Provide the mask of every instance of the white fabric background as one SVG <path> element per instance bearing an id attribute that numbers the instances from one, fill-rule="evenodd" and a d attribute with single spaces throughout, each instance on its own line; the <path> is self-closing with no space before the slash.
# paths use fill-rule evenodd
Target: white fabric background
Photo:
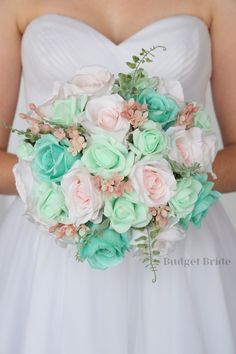
<path id="1" fill-rule="evenodd" d="M 235 206 L 236 208 L 236 193 L 223 194 L 222 198 L 223 204 L 236 230 Z M 24 123 L 18 117 L 18 112 L 26 112 L 27 108 L 24 101 L 24 88 L 22 83 L 20 91 L 19 98 L 14 126 L 20 127 L 24 128 Z M 215 117 L 213 105 L 212 104 L 210 88 L 208 88 L 207 99 L 207 108 L 212 116 L 214 122 L 215 128 L 220 140 L 220 134 L 217 122 Z M 7 207 L 9 207 L 14 197 L 0 196 L 0 216 L 5 212 Z M 10 140 L 9 147 L 9 151 L 14 152 L 15 147 L 17 143 L 18 138 L 16 134 L 12 134 Z"/>

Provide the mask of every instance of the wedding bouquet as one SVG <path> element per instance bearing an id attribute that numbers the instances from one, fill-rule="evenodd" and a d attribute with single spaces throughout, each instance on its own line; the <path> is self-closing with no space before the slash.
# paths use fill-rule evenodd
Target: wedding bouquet
<path id="1" fill-rule="evenodd" d="M 185 102 L 182 87 L 178 81 L 149 76 L 142 64 L 153 61 L 153 52 L 157 47 L 147 50 L 143 49 L 126 64 L 130 69 L 128 73 L 119 73 L 116 79 L 104 66 L 83 66 L 67 83 L 55 83 L 51 97 L 41 105 L 29 104 L 29 113 L 20 115 L 30 124 L 26 131 L 16 131 L 20 136 L 20 143 L 17 152 L 19 161 L 14 167 L 14 173 L 19 194 L 26 206 L 26 214 L 33 222 L 37 223 L 59 242 L 63 245 L 71 245 L 78 261 L 88 261 L 91 267 L 101 269 L 115 266 L 123 260 L 126 252 L 131 252 L 141 258 L 146 267 L 154 272 L 154 282 L 160 258 L 172 249 L 177 241 L 182 240 L 190 223 L 198 227 L 211 205 L 221 194 L 212 189 L 215 183 L 208 181 L 208 173 L 212 173 L 212 163 L 216 154 L 216 137 L 212 130 L 209 116 L 202 106 L 195 102 Z"/>

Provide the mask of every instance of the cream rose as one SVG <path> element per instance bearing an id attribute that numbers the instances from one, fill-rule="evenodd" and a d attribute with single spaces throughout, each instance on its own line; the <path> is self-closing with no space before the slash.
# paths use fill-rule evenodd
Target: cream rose
<path id="1" fill-rule="evenodd" d="M 185 164 L 186 166 L 190 166 L 195 163 L 199 163 L 202 167 L 202 171 L 208 171 L 216 155 L 216 143 L 217 139 L 215 134 L 204 134 L 201 128 L 195 127 L 186 130 L 184 126 L 176 126 L 174 127 L 170 127 L 166 132 L 170 138 L 170 150 L 169 157 L 173 160 L 179 163 Z"/>
<path id="2" fill-rule="evenodd" d="M 131 171 L 129 177 L 131 181 L 133 187 L 142 202 L 149 207 L 156 207 L 162 204 L 166 204 L 169 200 L 174 194 L 176 189 L 176 181 L 169 164 L 165 159 L 161 158 L 158 160 L 152 160 L 144 159 L 135 164 Z"/>
<path id="3" fill-rule="evenodd" d="M 61 183 L 62 189 L 64 193 L 66 202 L 69 212 L 69 219 L 71 223 L 75 223 L 77 225 L 83 224 L 89 221 L 89 220 L 95 223 L 101 222 L 101 218 L 102 216 L 100 212 L 103 206 L 102 195 L 93 182 L 92 177 L 80 161 L 77 161 L 73 166 L 64 176 Z"/>
<path id="4" fill-rule="evenodd" d="M 130 127 L 130 123 L 121 114 L 123 110 L 124 104 L 124 100 L 120 95 L 116 94 L 107 95 L 100 97 L 94 98 L 89 101 L 86 107 L 84 116 L 81 124 L 86 128 L 88 132 L 96 134 L 102 134 L 107 132 L 111 136 L 122 142 Z"/>

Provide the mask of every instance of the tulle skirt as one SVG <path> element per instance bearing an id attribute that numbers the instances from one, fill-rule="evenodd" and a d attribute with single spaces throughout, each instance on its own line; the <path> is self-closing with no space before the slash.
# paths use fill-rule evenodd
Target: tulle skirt
<path id="1" fill-rule="evenodd" d="M 17 197 L 10 209 L 2 218 L 0 224 L 0 354 L 7 354 L 191 354 L 236 354 L 236 308 L 235 304 L 236 288 L 236 234 L 220 202 L 216 203 L 209 211 L 200 230 L 190 227 L 186 239 L 178 243 L 176 249 L 169 255 L 163 258 L 158 269 L 157 282 L 152 284 L 152 274 L 144 268 L 143 264 L 128 253 L 123 263 L 114 268 L 102 271 L 93 269 L 86 263 L 78 263 L 69 248 L 62 248 L 55 244 L 54 239 L 40 231 L 22 215 L 24 211 L 22 202 Z"/>

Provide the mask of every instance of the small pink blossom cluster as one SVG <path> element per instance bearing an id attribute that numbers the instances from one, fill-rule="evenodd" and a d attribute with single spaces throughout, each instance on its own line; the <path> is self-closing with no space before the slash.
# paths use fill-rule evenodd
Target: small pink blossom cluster
<path id="1" fill-rule="evenodd" d="M 63 128 L 61 128 L 53 130 L 53 135 L 60 141 L 61 141 L 66 138 L 66 134 Z"/>
<path id="2" fill-rule="evenodd" d="M 161 205 L 160 207 L 154 208 L 155 207 L 150 208 L 150 212 L 152 215 L 156 224 L 161 228 L 163 228 L 167 225 L 168 221 L 168 215 L 171 209 L 170 208 L 168 205 Z"/>
<path id="3" fill-rule="evenodd" d="M 67 129 L 63 128 L 54 129 L 52 133 L 59 141 L 61 141 L 66 138 L 69 138 L 70 146 L 68 147 L 68 151 L 74 156 L 75 156 L 82 151 L 82 149 L 86 147 L 86 141 L 84 137 L 77 128 L 74 124 L 73 126 Z"/>
<path id="4" fill-rule="evenodd" d="M 135 129 L 142 125 L 147 119 L 148 117 L 147 105 L 145 104 L 141 104 L 138 102 L 134 102 L 136 101 L 132 98 L 125 102 L 124 105 L 124 109 L 122 113 L 122 116 L 126 118 L 133 127 Z"/>
<path id="5" fill-rule="evenodd" d="M 70 145 L 67 150 L 74 156 L 81 152 L 87 145 L 84 136 L 82 136 L 80 132 L 75 125 L 74 125 L 67 129 L 62 127 L 58 128 L 55 128 L 44 122 L 44 117 L 38 108 L 34 103 L 29 105 L 30 110 L 36 114 L 36 117 L 33 117 L 28 114 L 21 113 L 20 116 L 23 119 L 27 120 L 30 124 L 30 131 L 35 135 L 51 133 L 60 141 L 68 137 L 70 141 Z"/>
<path id="6" fill-rule="evenodd" d="M 85 148 L 87 144 L 86 143 L 84 136 L 82 136 L 80 132 L 77 128 L 76 125 L 73 125 L 72 127 L 67 130 L 68 137 L 70 138 L 70 145 L 68 149 L 69 152 L 74 156 L 75 156 L 82 151 L 81 150 Z"/>
<path id="7" fill-rule="evenodd" d="M 185 125 L 186 127 L 186 129 L 190 129 L 193 125 L 193 117 L 192 115 L 198 111 L 198 107 L 197 107 L 192 103 L 187 103 L 187 104 L 185 108 L 179 115 L 177 121 L 177 125 Z"/>
<path id="8" fill-rule="evenodd" d="M 119 197 L 125 193 L 130 193 L 132 192 L 132 188 L 131 181 L 124 181 L 124 177 L 118 175 L 114 175 L 113 177 L 107 180 L 104 180 L 99 177 L 98 176 L 94 177 L 94 182 L 96 186 L 99 190 L 100 191 L 104 192 L 110 197 L 114 196 L 115 197 Z"/>
<path id="9" fill-rule="evenodd" d="M 70 224 L 68 225 L 59 223 L 49 228 L 49 232 L 55 234 L 55 235 L 57 239 L 62 238 L 65 236 L 69 237 L 73 237 L 77 235 L 78 233 L 78 226 L 77 228 L 74 224 Z"/>
<path id="10" fill-rule="evenodd" d="M 53 128 L 48 124 L 44 122 L 43 117 L 37 106 L 34 104 L 30 104 L 29 106 L 30 110 L 34 112 L 37 115 L 34 117 L 29 114 L 21 113 L 20 112 L 20 117 L 25 120 L 30 124 L 30 130 L 34 135 L 38 135 L 41 133 L 48 133 L 53 132 Z"/>

